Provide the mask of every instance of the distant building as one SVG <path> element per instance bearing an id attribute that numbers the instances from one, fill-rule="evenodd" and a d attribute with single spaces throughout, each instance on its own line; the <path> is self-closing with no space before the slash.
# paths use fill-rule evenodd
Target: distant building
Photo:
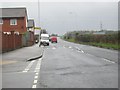
<path id="1" fill-rule="evenodd" d="M 106 34 L 106 31 L 104 30 L 99 31 L 93 32 L 93 34 L 102 35 Z"/>
<path id="2" fill-rule="evenodd" d="M 27 30 L 26 26 L 27 28 L 27 13 L 26 8 L 0 8 L 0 9 L 2 12 L 2 16 L 0 16 L 0 29 L 3 29 L 0 31 L 4 32 L 8 32 L 12 31 L 17 32 L 21 34 L 25 33 Z"/>
<path id="3" fill-rule="evenodd" d="M 29 19 L 28 22 L 28 26 L 27 24 L 28 31 L 30 31 L 34 32 L 34 30 L 35 24 L 33 19 Z"/>
<path id="4" fill-rule="evenodd" d="M 28 21 L 27 30 L 28 28 L 28 33 L 27 33 L 29 37 L 27 41 L 28 46 L 33 45 L 35 41 L 34 30 L 35 24 L 33 19 L 29 19 Z"/>
<path id="5" fill-rule="evenodd" d="M 41 28 L 40 35 L 43 34 L 47 34 L 48 33 L 46 29 L 42 29 Z"/>

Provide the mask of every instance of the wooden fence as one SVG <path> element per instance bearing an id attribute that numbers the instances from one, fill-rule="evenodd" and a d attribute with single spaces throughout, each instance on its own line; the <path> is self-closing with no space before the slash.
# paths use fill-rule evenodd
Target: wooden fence
<path id="1" fill-rule="evenodd" d="M 27 46 L 31 46 L 34 45 L 34 33 L 32 32 L 26 32 L 26 34 L 21 34 L 11 31 L 13 32 L 0 32 L 0 43 L 1 41 L 0 46 L 0 53 L 9 51 L 17 49 L 23 47 Z"/>
<path id="2" fill-rule="evenodd" d="M 22 34 L 20 34 L 12 32 L 3 32 L 5 33 L 1 32 L 2 38 L 2 45 L 1 43 L 2 47 L 2 52 L 4 52 L 16 49 L 22 47 Z"/>

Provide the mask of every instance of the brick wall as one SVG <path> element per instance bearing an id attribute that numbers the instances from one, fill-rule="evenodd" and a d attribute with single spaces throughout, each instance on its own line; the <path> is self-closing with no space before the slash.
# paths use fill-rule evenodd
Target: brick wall
<path id="1" fill-rule="evenodd" d="M 3 18 L 2 31 L 5 32 L 15 31 L 21 33 L 25 33 L 27 31 L 26 26 L 26 22 L 27 24 L 26 19 L 27 18 L 21 17 L 19 18 Z M 17 19 L 17 25 L 10 25 L 10 19 Z M 1 26 L 1 25 L 0 24 L 0 26 Z"/>

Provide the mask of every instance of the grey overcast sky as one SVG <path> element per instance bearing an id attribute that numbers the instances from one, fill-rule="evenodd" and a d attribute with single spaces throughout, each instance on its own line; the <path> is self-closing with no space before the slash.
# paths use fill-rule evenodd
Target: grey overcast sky
<path id="1" fill-rule="evenodd" d="M 84 30 L 100 30 L 100 21 L 103 25 L 103 29 L 108 29 L 117 30 L 118 28 L 118 3 L 116 2 L 40 2 L 40 20 L 38 17 L 38 3 L 36 2 L 2 2 L 2 4 L 0 7 L 25 7 L 27 8 L 28 18 L 36 20 L 35 21 L 36 26 L 40 26 L 41 28 L 45 28 L 50 33 L 64 34 L 64 33 L 69 31 Z M 40 31 L 36 31 L 37 34 Z"/>

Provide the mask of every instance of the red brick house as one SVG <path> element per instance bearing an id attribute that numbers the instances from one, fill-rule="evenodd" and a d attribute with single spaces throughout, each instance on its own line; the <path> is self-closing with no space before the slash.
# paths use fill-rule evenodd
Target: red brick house
<path id="1" fill-rule="evenodd" d="M 8 32 L 12 31 L 19 32 L 21 34 L 25 33 L 27 30 L 27 13 L 26 8 L 0 8 L 2 11 L 2 16 L 0 16 L 0 31 L 4 32 Z"/>

